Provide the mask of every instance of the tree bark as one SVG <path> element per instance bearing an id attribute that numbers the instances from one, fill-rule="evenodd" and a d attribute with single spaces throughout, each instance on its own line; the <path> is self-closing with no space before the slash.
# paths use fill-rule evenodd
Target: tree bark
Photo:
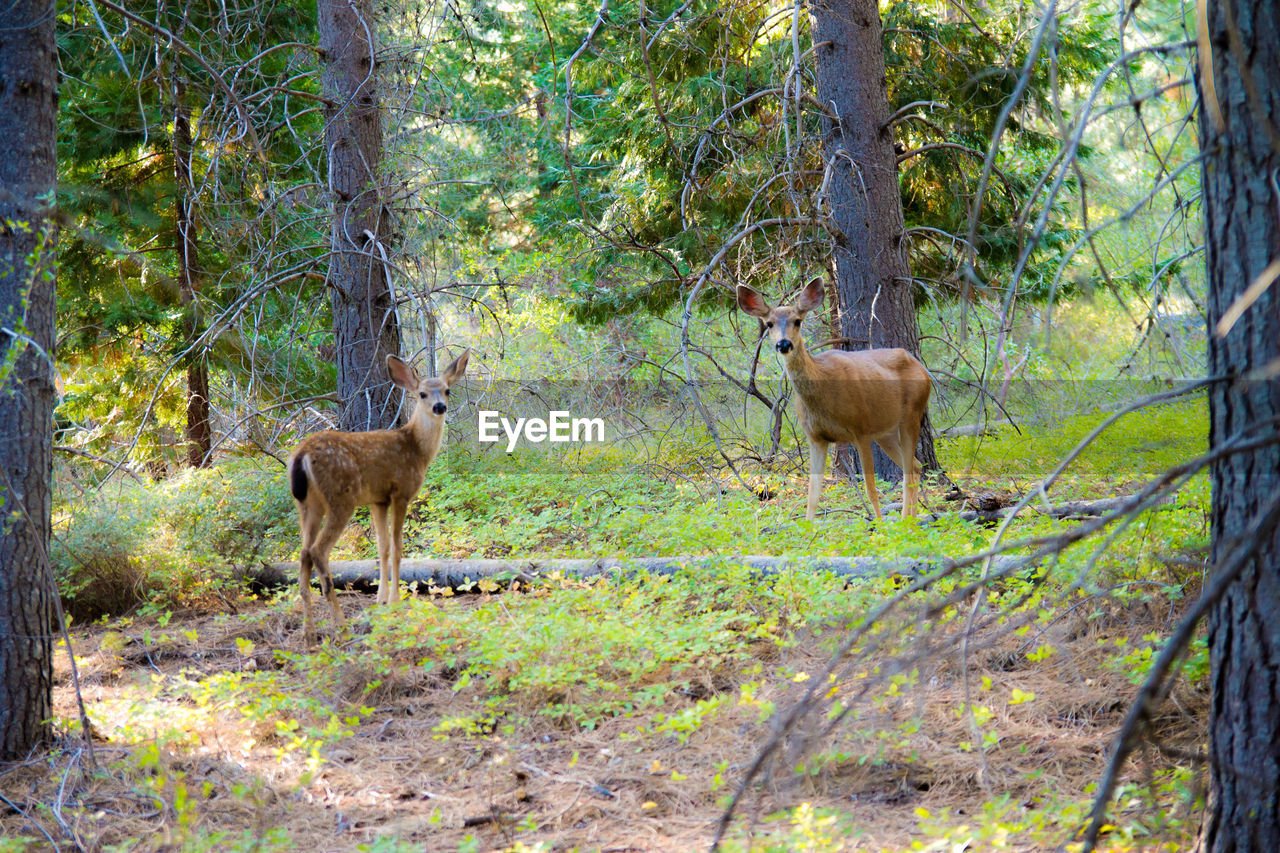
<path id="1" fill-rule="evenodd" d="M 1272 283 L 1222 338 L 1215 329 L 1227 309 L 1273 263 L 1280 262 L 1280 135 L 1276 124 L 1280 111 L 1280 40 L 1280 6 L 1269 0 L 1233 0 L 1208 4 L 1209 28 L 1200 48 L 1211 46 L 1213 94 L 1202 89 L 1200 124 L 1209 305 L 1209 374 L 1231 378 L 1213 385 L 1210 394 L 1210 442 L 1215 448 L 1240 437 L 1275 437 L 1280 409 L 1280 380 L 1250 376 L 1250 372 L 1280 364 L 1280 284 Z M 1212 690 L 1210 721 L 1211 793 L 1203 840 L 1206 851 L 1280 850 L 1280 632 L 1280 533 L 1273 527 L 1252 538 L 1254 552 L 1208 615 L 1208 634 Z M 1217 566 L 1280 491 L 1280 445 L 1273 443 L 1252 451 L 1227 456 L 1212 466 L 1212 555 Z"/>
<path id="2" fill-rule="evenodd" d="M 817 95 L 825 110 L 821 119 L 824 156 L 830 175 L 828 195 L 834 235 L 841 331 L 846 349 L 902 347 L 919 358 L 920 348 L 912 285 L 904 253 L 905 227 L 887 96 L 882 29 L 876 0 L 817 0 L 811 5 L 817 72 Z M 928 417 L 916 453 L 928 470 L 939 469 Z M 876 445 L 874 460 L 878 476 L 901 481 L 902 470 Z"/>
<path id="3" fill-rule="evenodd" d="M 393 294 L 384 260 L 390 230 L 382 189 L 383 138 L 376 82 L 373 0 L 318 0 L 319 45 L 324 63 L 322 85 L 325 96 L 325 143 L 328 154 L 329 186 L 334 205 L 328 278 L 335 336 L 338 393 L 343 403 L 338 425 L 345 430 L 384 428 L 395 425 L 401 397 L 385 373 L 385 356 L 399 353 L 400 338 Z"/>
<path id="4" fill-rule="evenodd" d="M 48 0 L 15 0 L 5 11 L 6 26 L 0 32 L 0 760 L 20 759 L 50 737 L 54 615 L 54 584 L 48 556 L 52 462 L 52 416 L 55 394 L 52 358 L 55 339 L 55 290 L 52 230 L 47 206 L 56 182 L 56 95 L 54 4 Z"/>
<path id="5" fill-rule="evenodd" d="M 176 186 L 175 199 L 175 215 L 177 231 L 177 263 L 180 297 L 183 310 L 182 331 L 187 371 L 186 433 L 188 462 L 192 467 L 209 467 L 212 445 L 207 366 L 204 353 L 192 351 L 192 347 L 203 331 L 203 325 L 198 298 L 201 274 L 199 263 L 198 225 L 192 211 L 194 193 L 191 168 L 192 140 L 189 115 L 184 103 L 185 86 L 175 85 L 174 108 L 173 156 Z"/>

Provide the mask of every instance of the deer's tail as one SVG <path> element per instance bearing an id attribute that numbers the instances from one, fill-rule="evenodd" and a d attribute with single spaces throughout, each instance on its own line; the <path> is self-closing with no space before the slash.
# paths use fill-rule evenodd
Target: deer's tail
<path id="1" fill-rule="evenodd" d="M 291 459 L 289 474 L 291 492 L 295 499 L 300 502 L 305 501 L 309 487 L 309 467 L 306 454 L 300 454 Z"/>

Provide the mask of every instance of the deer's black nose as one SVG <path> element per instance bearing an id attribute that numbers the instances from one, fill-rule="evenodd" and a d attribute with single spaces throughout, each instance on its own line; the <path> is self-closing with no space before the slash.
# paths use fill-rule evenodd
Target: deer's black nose
<path id="1" fill-rule="evenodd" d="M 433 405 L 432 410 L 436 415 L 443 415 L 447 410 L 447 405 L 441 402 L 438 402 Z"/>
<path id="2" fill-rule="evenodd" d="M 776 347 L 778 352 L 785 355 L 791 351 L 793 347 L 792 343 L 788 339 L 783 339 L 777 342 Z"/>

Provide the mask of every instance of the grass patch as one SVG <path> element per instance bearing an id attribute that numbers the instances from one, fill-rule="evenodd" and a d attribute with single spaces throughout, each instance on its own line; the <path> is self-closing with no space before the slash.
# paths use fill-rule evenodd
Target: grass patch
<path id="1" fill-rule="evenodd" d="M 1077 458 L 1054 487 L 1053 495 L 1063 498 L 1097 498 L 1130 491 L 1166 469 L 1205 453 L 1208 448 L 1208 401 L 1201 395 L 1189 399 L 1152 407 L 1124 415 Z M 940 452 L 949 473 L 974 485 L 1025 493 L 1056 467 L 1060 460 L 1105 419 L 1104 413 L 1074 414 L 1047 424 L 1023 426 L 1020 430 L 1002 426 L 994 435 L 944 439 Z"/>

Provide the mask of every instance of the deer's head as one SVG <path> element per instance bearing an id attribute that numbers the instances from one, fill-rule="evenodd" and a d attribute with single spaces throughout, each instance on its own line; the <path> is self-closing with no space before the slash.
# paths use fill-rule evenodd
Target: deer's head
<path id="1" fill-rule="evenodd" d="M 785 356 L 804 345 L 801 335 L 801 322 L 808 313 L 821 304 L 823 297 L 822 279 L 814 278 L 798 295 L 793 304 L 770 307 L 759 292 L 745 285 L 738 285 L 736 292 L 738 307 L 746 313 L 762 320 L 777 352 Z"/>
<path id="2" fill-rule="evenodd" d="M 444 370 L 439 377 L 420 378 L 412 366 L 395 355 L 387 355 L 386 362 L 388 371 L 394 383 L 412 397 L 416 397 L 416 406 L 415 417 L 422 416 L 442 418 L 448 408 L 449 389 L 464 373 L 469 359 L 470 349 L 468 348 Z"/>

